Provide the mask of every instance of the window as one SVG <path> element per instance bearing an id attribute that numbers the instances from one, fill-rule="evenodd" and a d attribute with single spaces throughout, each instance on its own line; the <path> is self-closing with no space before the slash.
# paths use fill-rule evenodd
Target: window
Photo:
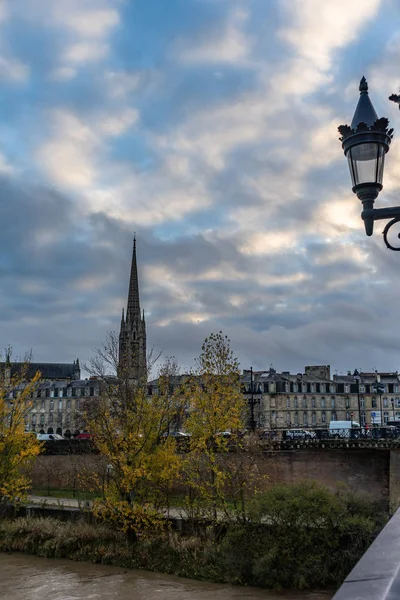
<path id="1" fill-rule="evenodd" d="M 71 397 L 72 395 L 72 389 L 73 388 L 69 387 L 67 389 L 67 397 Z"/>
<path id="2" fill-rule="evenodd" d="M 44 425 L 45 421 L 45 416 L 46 415 L 42 414 L 40 416 L 40 424 L 43 425 Z"/>
<path id="3" fill-rule="evenodd" d="M 288 396 L 286 399 L 286 408 L 290 408 L 290 399 Z"/>
<path id="4" fill-rule="evenodd" d="M 297 412 L 295 412 L 294 419 L 294 424 L 297 428 L 299 425 L 299 417 Z"/>
<path id="5" fill-rule="evenodd" d="M 302 404 L 303 408 L 307 408 L 307 398 L 304 396 L 302 400 Z"/>
<path id="6" fill-rule="evenodd" d="M 54 390 L 54 397 L 57 397 L 55 398 L 59 397 L 59 390 L 60 389 L 56 388 Z"/>
<path id="7" fill-rule="evenodd" d="M 351 420 L 351 416 L 350 412 L 346 412 L 346 421 L 350 421 Z"/>
<path id="8" fill-rule="evenodd" d="M 389 413 L 386 411 L 384 411 L 383 416 L 384 424 L 387 424 L 389 419 Z"/>
<path id="9" fill-rule="evenodd" d="M 89 396 L 90 390 L 87 386 L 85 389 L 85 396 Z"/>
<path id="10" fill-rule="evenodd" d="M 287 426 L 290 426 L 291 423 L 290 414 L 288 411 L 286 415 L 286 420 Z"/>
<path id="11" fill-rule="evenodd" d="M 373 408 L 377 408 L 377 402 L 375 397 L 374 396 L 371 400 L 371 407 Z"/>
<path id="12" fill-rule="evenodd" d="M 298 385 L 299 384 L 295 383 L 293 385 L 293 392 L 297 392 L 298 390 Z"/>
<path id="13" fill-rule="evenodd" d="M 398 412 L 396 412 L 395 415 L 395 420 L 400 420 L 400 413 Z"/>
<path id="14" fill-rule="evenodd" d="M 335 397 L 332 396 L 331 399 L 331 408 L 335 408 Z"/>
<path id="15" fill-rule="evenodd" d="M 397 393 L 400 391 L 399 386 L 399 384 L 394 384 L 394 392 Z"/>
<path id="16" fill-rule="evenodd" d="M 361 398 L 360 399 L 360 406 L 361 408 L 365 408 L 365 401 L 363 397 Z"/>
<path id="17" fill-rule="evenodd" d="M 321 383 L 320 386 L 320 391 L 321 393 L 325 393 L 325 384 Z"/>
<path id="18" fill-rule="evenodd" d="M 364 384 L 360 384 L 359 387 L 360 394 L 361 393 L 365 393 L 365 386 Z"/>
<path id="19" fill-rule="evenodd" d="M 305 411 L 304 410 L 303 417 L 303 422 L 304 426 L 308 426 L 308 413 Z"/>
<path id="20" fill-rule="evenodd" d="M 49 423 L 53 423 L 53 418 L 54 420 L 53 414 L 54 413 L 50 412 L 49 417 Z"/>
<path id="21" fill-rule="evenodd" d="M 325 397 L 322 397 L 321 400 L 321 408 L 325 408 Z"/>
<path id="22" fill-rule="evenodd" d="M 337 416 L 336 411 L 332 411 L 331 414 L 331 420 L 335 421 L 337 420 Z"/>
<path id="23" fill-rule="evenodd" d="M 312 412 L 312 426 L 316 426 L 316 413 L 314 412 Z"/>
<path id="24" fill-rule="evenodd" d="M 265 381 L 263 385 L 264 393 L 268 393 L 268 383 L 265 383 Z"/>
<path id="25" fill-rule="evenodd" d="M 315 384 L 313 383 L 311 383 L 310 388 L 311 393 L 315 393 Z"/>
<path id="26" fill-rule="evenodd" d="M 384 397 L 383 400 L 383 404 L 384 408 L 387 408 L 389 406 L 388 402 L 388 398 L 386 397 Z"/>
<path id="27" fill-rule="evenodd" d="M 396 408 L 400 408 L 400 399 L 398 396 L 397 398 L 396 396 L 395 401 Z"/>
<path id="28" fill-rule="evenodd" d="M 32 425 L 35 426 L 36 424 L 36 414 L 32 414 Z"/>
<path id="29" fill-rule="evenodd" d="M 296 408 L 297 410 L 298 406 L 298 399 L 296 396 L 294 399 L 294 408 Z"/>
<path id="30" fill-rule="evenodd" d="M 307 388 L 306 383 L 303 382 L 302 385 L 302 393 L 306 393 L 307 392 Z"/>
<path id="31" fill-rule="evenodd" d="M 77 395 L 78 397 L 81 396 L 81 388 L 76 388 Z"/>
<path id="32" fill-rule="evenodd" d="M 76 388 L 72 388 L 72 397 L 76 397 L 77 393 L 76 392 Z"/>
<path id="33" fill-rule="evenodd" d="M 315 397 L 312 397 L 311 402 L 311 404 L 312 408 L 316 408 L 316 401 Z"/>
<path id="34" fill-rule="evenodd" d="M 66 408 L 69 409 L 71 408 L 71 400 L 69 399 L 67 399 Z"/>
<path id="35" fill-rule="evenodd" d="M 285 391 L 286 393 L 290 392 L 290 386 L 289 382 L 285 382 Z"/>
<path id="36" fill-rule="evenodd" d="M 344 392 L 346 393 L 350 393 L 350 386 L 349 384 L 345 384 L 344 387 Z"/>
<path id="37" fill-rule="evenodd" d="M 90 396 L 94 396 L 94 387 L 90 387 Z"/>
<path id="38" fill-rule="evenodd" d="M 62 398 L 64 394 L 63 391 L 62 387 L 61 389 L 60 387 L 58 391 L 59 393 L 59 397 Z"/>
<path id="39" fill-rule="evenodd" d="M 63 402 L 61 398 L 58 403 L 58 410 L 62 410 L 63 406 Z"/>
<path id="40" fill-rule="evenodd" d="M 347 396 L 345 399 L 345 407 L 346 409 L 350 408 L 350 398 Z"/>
<path id="41" fill-rule="evenodd" d="M 50 390 L 50 397 L 54 397 L 54 390 L 52 390 L 54 389 Z"/>
<path id="42" fill-rule="evenodd" d="M 361 425 L 365 425 L 366 423 L 366 414 L 365 412 L 361 412 Z"/>
<path id="43" fill-rule="evenodd" d="M 321 419 L 323 424 L 327 423 L 326 422 L 326 414 L 324 410 L 321 415 Z"/>
<path id="44" fill-rule="evenodd" d="M 52 398 L 50 401 L 50 410 L 53 410 L 54 408 L 54 401 Z"/>
<path id="45" fill-rule="evenodd" d="M 45 408 L 45 401 L 43 398 L 41 401 L 41 409 L 44 410 Z"/>
<path id="46" fill-rule="evenodd" d="M 335 393 L 335 386 L 336 385 L 332 384 L 330 386 L 330 391 L 331 393 Z"/>

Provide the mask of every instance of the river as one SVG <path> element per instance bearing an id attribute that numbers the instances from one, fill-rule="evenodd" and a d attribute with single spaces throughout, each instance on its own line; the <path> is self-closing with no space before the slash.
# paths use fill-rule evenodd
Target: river
<path id="1" fill-rule="evenodd" d="M 137 570 L 126 570 L 116 567 L 80 563 L 59 559 L 49 559 L 16 553 L 9 555 L 0 552 L 0 600 L 105 600 L 109 599 L 130 600 L 230 600 L 238 599 L 291 600 L 329 600 L 333 594 L 328 592 L 278 592 L 247 587 L 208 583 L 161 574 Z"/>

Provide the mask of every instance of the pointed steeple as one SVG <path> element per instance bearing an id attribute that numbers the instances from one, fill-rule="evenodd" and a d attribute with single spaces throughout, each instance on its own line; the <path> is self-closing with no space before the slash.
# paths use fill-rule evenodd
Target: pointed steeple
<path id="1" fill-rule="evenodd" d="M 369 126 L 369 127 L 373 125 L 378 118 L 378 116 L 373 106 L 368 93 L 368 85 L 364 76 L 361 80 L 359 86 L 360 96 L 353 118 L 351 124 L 352 129 L 356 130 L 358 126 L 362 122 Z"/>
<path id="2" fill-rule="evenodd" d="M 127 322 L 133 323 L 136 319 L 140 319 L 140 306 L 139 293 L 138 274 L 137 270 L 136 249 L 136 234 L 133 241 L 133 251 L 131 268 L 129 288 L 128 297 L 128 301 L 126 319 Z"/>

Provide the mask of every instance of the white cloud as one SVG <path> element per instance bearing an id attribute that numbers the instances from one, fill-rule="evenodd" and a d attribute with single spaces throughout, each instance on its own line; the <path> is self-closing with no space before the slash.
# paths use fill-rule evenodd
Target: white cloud
<path id="1" fill-rule="evenodd" d="M 95 150 L 99 148 L 101 142 L 89 125 L 84 123 L 74 114 L 65 110 L 57 110 L 52 114 L 53 134 L 49 140 L 41 145 L 37 152 L 37 159 L 41 166 L 52 180 L 62 187 L 70 188 L 85 189 L 94 184 L 96 179 Z"/>
<path id="2" fill-rule="evenodd" d="M 54 70 L 51 74 L 51 79 L 57 80 L 60 81 L 67 81 L 74 78 L 76 76 L 77 72 L 75 68 L 69 67 L 59 67 Z"/>
<path id="3" fill-rule="evenodd" d="M 0 174 L 9 175 L 13 174 L 15 172 L 15 168 L 9 163 L 4 155 L 0 153 Z"/>
<path id="4" fill-rule="evenodd" d="M 357 37 L 362 27 L 377 14 L 381 0 L 337 0 L 331 1 L 311 0 L 281 0 L 282 5 L 291 21 L 291 26 L 282 28 L 279 33 L 281 38 L 293 45 L 299 55 L 307 59 L 318 69 L 323 71 L 329 69 L 332 63 L 332 51 L 346 45 Z"/>
<path id="5" fill-rule="evenodd" d="M 3 56 L 0 56 L 0 80 L 5 80 L 23 83 L 29 78 L 30 72 L 29 66 L 28 66 L 17 59 Z"/>
<path id="6" fill-rule="evenodd" d="M 139 111 L 135 109 L 131 108 L 127 108 L 118 114 L 103 118 L 99 123 L 99 127 L 100 131 L 106 135 L 114 136 L 118 136 L 124 133 L 134 125 L 139 119 Z"/>
<path id="7" fill-rule="evenodd" d="M 74 3 L 69 0 L 68 3 L 63 2 L 56 7 L 53 13 L 56 21 L 64 27 L 68 28 L 83 38 L 103 38 L 107 37 L 111 30 L 119 24 L 120 20 L 118 12 L 115 10 L 105 8 L 101 9 L 96 9 L 96 3 L 92 3 L 93 8 L 85 9 L 85 2 Z"/>
<path id="8" fill-rule="evenodd" d="M 73 44 L 66 49 L 63 55 L 62 60 L 67 63 L 71 62 L 74 64 L 81 64 L 98 61 L 104 58 L 108 54 L 109 48 L 107 44 L 95 42 L 79 42 L 74 44 Z"/>
<path id="9" fill-rule="evenodd" d="M 233 63 L 237 63 L 246 59 L 251 51 L 251 38 L 243 32 L 242 28 L 246 23 L 248 16 L 244 10 L 236 8 L 230 13 L 227 21 L 224 26 L 222 31 L 213 29 L 214 31 L 205 33 L 200 40 L 186 39 L 177 41 L 175 48 L 175 53 L 183 63 L 216 63 L 220 62 Z"/>
<path id="10" fill-rule="evenodd" d="M 123 97 L 133 91 L 137 89 L 140 81 L 140 75 L 137 73 L 131 73 L 123 71 L 118 72 L 116 71 L 107 71 L 105 74 L 105 80 L 109 88 L 110 95 L 114 97 Z"/>

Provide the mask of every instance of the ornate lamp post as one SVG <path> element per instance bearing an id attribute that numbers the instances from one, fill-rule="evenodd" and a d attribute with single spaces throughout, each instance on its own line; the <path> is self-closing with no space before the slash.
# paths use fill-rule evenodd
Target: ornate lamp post
<path id="1" fill-rule="evenodd" d="M 250 406 L 250 411 L 249 426 L 252 431 L 255 432 L 256 428 L 256 422 L 254 414 L 254 407 L 256 404 L 260 404 L 260 400 L 254 398 L 254 391 L 255 393 L 253 378 L 253 369 L 251 366 L 250 371 L 250 387 L 248 391 L 250 392 L 250 397 L 248 400 L 248 402 Z"/>
<path id="2" fill-rule="evenodd" d="M 357 369 L 355 369 L 353 375 L 355 382 L 356 380 L 357 390 L 358 409 L 359 417 L 359 423 L 360 427 L 362 426 L 361 419 L 361 411 L 360 392 L 360 377 L 359 373 Z"/>
<path id="3" fill-rule="evenodd" d="M 393 246 L 388 240 L 388 232 L 394 224 L 400 222 L 400 206 L 384 208 L 373 208 L 374 202 L 382 188 L 383 175 L 385 156 L 389 149 L 393 134 L 393 129 L 388 129 L 389 121 L 386 117 L 379 118 L 369 97 L 367 80 L 363 77 L 359 84 L 360 97 L 350 126 L 341 124 L 338 129 L 341 135 L 340 139 L 344 153 L 348 160 L 349 168 L 353 186 L 352 190 L 359 198 L 363 206 L 361 217 L 364 221 L 367 236 L 371 236 L 373 232 L 373 224 L 375 220 L 391 219 L 384 228 L 383 235 L 386 246 L 392 250 L 400 251 L 400 247 Z M 396 95 L 391 95 L 389 99 L 398 102 Z"/>

